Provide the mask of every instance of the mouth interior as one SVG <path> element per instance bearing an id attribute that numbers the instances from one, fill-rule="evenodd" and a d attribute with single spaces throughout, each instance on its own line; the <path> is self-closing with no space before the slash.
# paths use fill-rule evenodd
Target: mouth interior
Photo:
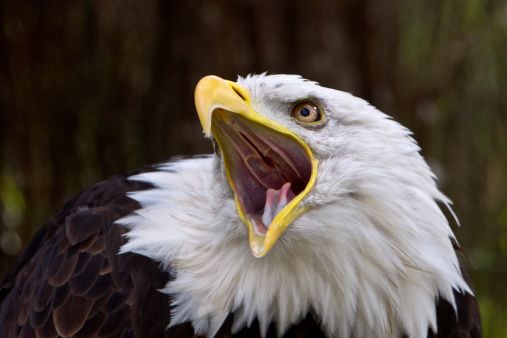
<path id="1" fill-rule="evenodd" d="M 304 190 L 310 180 L 312 167 L 311 160 L 302 145 L 291 137 L 280 133 L 270 128 L 223 109 L 218 109 L 213 112 L 212 127 L 212 133 L 220 146 L 230 178 L 232 188 L 242 207 L 245 214 L 251 221 L 257 235 L 265 236 L 270 225 L 277 214 L 296 196 Z"/>

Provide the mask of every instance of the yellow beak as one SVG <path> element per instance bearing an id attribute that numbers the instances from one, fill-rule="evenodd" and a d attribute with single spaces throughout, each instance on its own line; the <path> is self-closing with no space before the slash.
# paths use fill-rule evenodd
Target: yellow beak
<path id="1" fill-rule="evenodd" d="M 314 157 L 311 150 L 301 138 L 285 127 L 259 114 L 253 109 L 249 92 L 242 86 L 234 82 L 225 80 L 216 76 L 206 76 L 200 80 L 196 87 L 195 94 L 195 100 L 196 108 L 205 136 L 210 137 L 212 133 L 212 126 L 213 113 L 218 110 L 223 110 L 237 115 L 244 119 L 260 125 L 296 142 L 303 149 L 311 163 L 311 175 L 305 188 L 280 210 L 268 225 L 266 234 L 262 235 L 256 232 L 252 221 L 247 215 L 238 195 L 237 186 L 232 177 L 231 168 L 235 165 L 230 157 L 222 156 L 224 163 L 228 182 L 234 192 L 237 210 L 241 220 L 247 225 L 251 250 L 255 257 L 262 257 L 267 254 L 286 229 L 288 225 L 304 212 L 305 208 L 301 207 L 300 203 L 309 192 L 315 183 L 318 162 Z M 229 140 L 218 133 L 214 133 L 214 137 L 224 155 L 223 149 L 228 146 Z M 214 123 L 220 123 L 224 122 L 216 121 Z"/>

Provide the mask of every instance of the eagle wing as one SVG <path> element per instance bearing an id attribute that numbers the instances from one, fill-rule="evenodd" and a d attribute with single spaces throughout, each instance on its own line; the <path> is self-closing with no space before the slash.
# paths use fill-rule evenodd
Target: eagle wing
<path id="1" fill-rule="evenodd" d="M 0 287 L 0 336 L 8 338 L 15 337 L 133 337 L 163 337 L 169 321 L 169 297 L 158 290 L 168 282 L 169 274 L 161 271 L 156 263 L 145 257 L 131 253 L 118 255 L 119 249 L 126 239 L 122 236 L 126 230 L 113 222 L 139 208 L 137 202 L 127 196 L 128 192 L 150 188 L 148 184 L 128 180 L 128 175 L 119 175 L 91 187 L 67 203 L 55 216 L 40 229 L 17 263 L 4 279 Z"/>

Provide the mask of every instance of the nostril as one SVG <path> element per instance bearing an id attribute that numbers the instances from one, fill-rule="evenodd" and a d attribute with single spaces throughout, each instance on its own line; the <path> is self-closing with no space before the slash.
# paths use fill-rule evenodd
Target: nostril
<path id="1" fill-rule="evenodd" d="M 237 95 L 244 101 L 246 101 L 246 99 L 244 95 L 234 86 L 232 86 L 232 88 Z"/>

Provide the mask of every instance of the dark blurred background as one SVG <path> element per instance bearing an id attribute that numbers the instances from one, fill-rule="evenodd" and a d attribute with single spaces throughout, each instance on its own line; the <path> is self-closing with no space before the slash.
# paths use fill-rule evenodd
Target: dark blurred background
<path id="1" fill-rule="evenodd" d="M 294 73 L 364 98 L 413 130 L 426 158 L 437 174 L 442 188 L 453 200 L 463 227 L 456 230 L 459 240 L 467 250 L 483 315 L 486 337 L 507 337 L 507 1 L 493 0 L 406 1 L 400 0 L 313 1 L 301 0 L 267 1 L 156 1 L 31 1 L 1 0 L 0 9 L 0 277 L 35 231 L 72 195 L 96 181 L 176 155 L 209 152 L 212 148 L 202 136 L 193 105 L 193 89 L 199 78 L 210 73 L 231 79 L 253 72 Z"/>

